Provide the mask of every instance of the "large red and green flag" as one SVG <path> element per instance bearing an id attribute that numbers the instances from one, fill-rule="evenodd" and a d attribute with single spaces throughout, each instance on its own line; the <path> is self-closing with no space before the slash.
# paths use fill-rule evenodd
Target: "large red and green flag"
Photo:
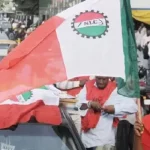
<path id="1" fill-rule="evenodd" d="M 36 88 L 32 90 L 26 92 L 15 96 L 11 98 L 6 100 L 0 104 L 0 118 L 1 120 L 0 125 L 0 129 L 10 127 L 19 123 L 24 123 L 28 122 L 33 116 L 38 122 L 48 124 L 55 125 L 59 125 L 62 123 L 62 119 L 59 107 L 58 108 L 59 103 L 60 91 L 53 86 L 51 85 L 47 85 L 39 88 Z"/>
<path id="2" fill-rule="evenodd" d="M 5 58 L 0 62 L 0 102 L 5 102 L 3 101 L 10 98 L 13 96 L 46 84 L 51 84 L 79 76 L 96 75 L 116 77 L 120 77 L 118 80 L 118 92 L 126 96 L 135 97 L 139 97 L 139 90 L 137 64 L 136 44 L 135 43 L 130 4 L 130 0 L 87 0 L 70 8 L 58 14 L 47 21 L 39 27 L 28 37 L 13 51 Z M 0 108 L 1 113 L 4 114 L 4 104 Z"/>

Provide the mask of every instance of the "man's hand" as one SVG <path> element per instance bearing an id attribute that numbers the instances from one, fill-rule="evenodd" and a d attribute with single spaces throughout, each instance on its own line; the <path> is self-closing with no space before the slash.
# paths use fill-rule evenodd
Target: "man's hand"
<path id="1" fill-rule="evenodd" d="M 81 80 L 79 85 L 80 87 L 84 87 L 84 86 L 88 80 Z"/>
<path id="2" fill-rule="evenodd" d="M 100 112 L 101 110 L 101 104 L 100 106 L 99 102 L 95 101 L 91 101 L 93 102 L 90 102 L 90 106 L 88 106 L 96 112 Z"/>
<path id="3" fill-rule="evenodd" d="M 114 114 L 115 113 L 115 109 L 113 105 L 107 105 L 109 106 L 104 106 L 103 110 L 105 110 L 103 111 L 109 114 Z"/>
<path id="4" fill-rule="evenodd" d="M 140 137 L 142 135 L 144 128 L 143 124 L 139 121 L 136 121 L 135 125 L 134 126 L 135 135 Z"/>

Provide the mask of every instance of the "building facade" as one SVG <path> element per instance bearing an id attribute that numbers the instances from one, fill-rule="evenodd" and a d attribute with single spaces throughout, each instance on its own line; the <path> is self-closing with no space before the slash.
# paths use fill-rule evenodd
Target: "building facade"
<path id="1" fill-rule="evenodd" d="M 39 14 L 42 16 L 44 16 L 43 19 L 46 18 L 44 19 L 48 19 L 48 18 L 53 16 L 62 11 L 72 6 L 81 2 L 83 0 L 38 0 L 40 1 L 39 4 Z"/>

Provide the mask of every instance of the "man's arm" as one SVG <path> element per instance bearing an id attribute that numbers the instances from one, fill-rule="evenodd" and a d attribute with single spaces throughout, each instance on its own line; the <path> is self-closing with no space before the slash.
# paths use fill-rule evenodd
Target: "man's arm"
<path id="1" fill-rule="evenodd" d="M 137 103 L 136 105 L 135 99 L 122 96 L 123 95 L 118 95 L 116 90 L 116 93 L 114 93 L 110 101 L 107 102 L 103 109 L 104 109 L 105 112 L 108 113 L 115 115 L 115 117 L 121 117 L 128 114 L 132 114 L 136 113 L 138 108 L 137 107 Z"/>
<path id="2" fill-rule="evenodd" d="M 133 146 L 133 150 L 143 150 L 141 142 L 141 137 L 139 137 L 135 135 L 134 136 L 134 141 Z"/>
<path id="3" fill-rule="evenodd" d="M 114 114 L 119 117 L 119 116 L 123 116 L 129 114 L 133 114 L 137 112 L 138 110 L 137 103 L 136 105 L 135 99 L 131 98 L 123 97 L 122 95 L 122 98 L 121 98 L 119 103 L 117 103 L 114 105 L 115 111 L 115 113 Z"/>
<path id="4" fill-rule="evenodd" d="M 56 82 L 56 86 L 58 89 L 65 90 L 69 90 L 81 87 L 85 87 L 84 86 L 87 81 L 88 80 L 81 80 L 79 81 L 65 81 L 57 83 Z"/>
<path id="5" fill-rule="evenodd" d="M 64 90 L 68 90 L 80 87 L 80 81 L 65 81 L 57 83 L 56 82 L 56 87 L 59 89 Z"/>
<path id="6" fill-rule="evenodd" d="M 143 131 L 143 125 L 140 121 L 136 121 L 136 123 L 134 125 L 134 137 L 133 150 L 143 150 L 142 145 L 141 138 Z"/>

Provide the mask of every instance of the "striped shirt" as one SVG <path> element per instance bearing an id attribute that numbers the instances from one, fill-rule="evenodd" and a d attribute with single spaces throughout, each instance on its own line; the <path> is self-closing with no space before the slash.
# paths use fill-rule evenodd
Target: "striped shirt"
<path id="1" fill-rule="evenodd" d="M 69 80 L 65 81 L 56 83 L 56 87 L 59 89 L 64 90 L 68 90 L 80 87 L 80 81 L 70 81 Z M 91 80 L 95 78 L 94 76 L 91 76 L 90 79 Z"/>

